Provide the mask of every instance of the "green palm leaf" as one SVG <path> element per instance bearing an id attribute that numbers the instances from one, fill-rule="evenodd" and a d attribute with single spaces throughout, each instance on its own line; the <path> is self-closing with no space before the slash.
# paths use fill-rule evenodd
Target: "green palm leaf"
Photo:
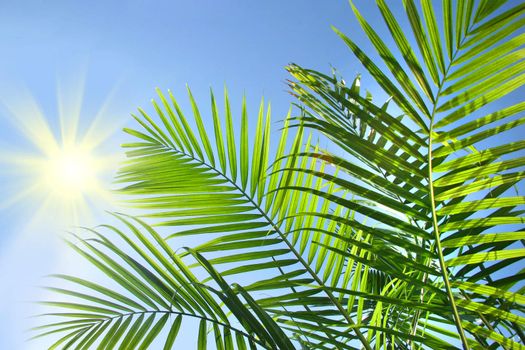
<path id="1" fill-rule="evenodd" d="M 237 116 L 225 90 L 223 114 L 212 91 L 209 111 L 199 105 L 188 88 L 191 121 L 171 92 L 153 103 L 153 113 L 139 109 L 138 128 L 124 130 L 135 139 L 124 145 L 128 158 L 116 177 L 126 204 L 140 210 L 140 220 L 117 214 L 121 226 L 102 226 L 70 246 L 113 281 L 120 289 L 109 288 L 77 277 L 56 275 L 71 287 L 54 286 L 48 289 L 63 298 L 44 302 L 55 311 L 44 316 L 54 318 L 47 326 L 35 328 L 36 336 L 59 335 L 52 347 L 148 348 L 160 340 L 164 349 L 171 349 L 187 318 L 198 320 L 197 347 L 289 349 L 299 347 L 321 349 L 410 349 L 487 348 L 522 349 L 525 341 L 523 259 L 525 201 L 521 191 L 524 175 L 523 141 L 511 139 L 509 132 L 524 124 L 524 103 L 507 97 L 523 85 L 524 5 L 496 1 L 446 0 L 437 9 L 431 1 L 402 0 L 407 17 L 400 20 L 389 1 L 375 1 L 391 37 L 386 39 L 352 2 L 352 10 L 377 54 L 365 52 L 351 37 L 335 30 L 359 61 L 390 98 L 384 103 L 375 102 L 370 92 L 362 93 L 360 75 L 349 86 L 335 74 L 328 75 L 294 65 L 286 67 L 294 79 L 289 85 L 299 108 L 286 116 L 277 148 L 271 148 L 271 108 L 262 101 L 253 115 L 244 97 Z M 191 236 L 191 247 L 176 251 L 171 244 Z M 320 137 L 329 142 L 328 150 L 311 141 Z"/>
<path id="2" fill-rule="evenodd" d="M 199 344 L 205 344 L 207 336 L 206 324 L 213 324 L 216 329 L 223 329 L 226 336 L 233 331 L 250 341 L 270 349 L 276 348 L 276 344 L 283 344 L 283 334 L 276 328 L 267 332 L 260 332 L 273 322 L 261 308 L 255 306 L 252 299 L 247 300 L 248 309 L 238 296 L 239 292 L 244 298 L 248 296 L 241 288 L 238 293 L 230 289 L 228 294 L 222 278 L 200 254 L 195 253 L 198 260 L 216 282 L 222 287 L 222 291 L 217 291 L 210 287 L 202 285 L 179 257 L 165 245 L 159 247 L 153 244 L 160 238 L 151 227 L 140 221 L 118 216 L 131 232 L 125 234 L 113 226 L 106 226 L 108 233 L 90 231 L 95 237 L 87 240 L 79 240 L 80 246 L 71 244 L 83 257 L 94 263 L 120 287 L 122 291 L 108 289 L 75 277 L 59 275 L 55 277 L 83 286 L 87 293 L 80 293 L 60 288 L 52 288 L 53 292 L 75 298 L 76 302 L 43 302 L 58 311 L 41 315 L 65 320 L 34 329 L 38 336 L 67 332 L 64 340 L 71 337 L 68 344 L 80 348 L 89 348 L 95 341 L 100 342 L 100 347 L 138 348 L 147 349 L 163 330 L 169 332 L 163 347 L 171 348 L 183 320 L 191 318 L 200 320 Z M 223 301 L 237 319 L 236 324 L 223 311 Z M 116 234 L 122 239 L 117 247 L 109 237 Z M 143 249 L 130 238 L 131 233 L 144 245 Z M 130 251 L 140 256 L 131 257 Z M 238 299 L 235 303 L 232 298 Z"/>
<path id="3" fill-rule="evenodd" d="M 495 137 L 520 125 L 522 119 L 508 119 L 521 112 L 522 101 L 474 120 L 470 116 L 485 106 L 504 97 L 523 84 L 522 64 L 523 54 L 517 49 L 522 25 L 522 4 L 493 17 L 505 22 L 495 28 L 497 21 L 489 18 L 496 9 L 483 2 L 476 7 L 473 2 L 456 4 L 454 24 L 452 2 L 443 2 L 444 30 L 439 29 L 435 13 L 430 2 L 422 2 L 421 13 L 412 1 L 403 1 L 425 66 L 420 63 L 408 45 L 409 41 L 385 1 L 376 1 L 404 61 L 399 61 L 353 4 L 353 9 L 364 30 L 395 80 L 391 80 L 377 65 L 373 57 L 365 54 L 348 36 L 336 31 L 397 106 L 421 128 L 416 139 L 400 128 L 394 129 L 387 111 L 379 115 L 363 97 L 341 80 L 293 65 L 288 68 L 297 81 L 289 84 L 295 96 L 311 110 L 298 119 L 327 136 L 345 155 L 302 153 L 300 157 L 323 157 L 339 167 L 344 176 L 298 168 L 291 170 L 312 174 L 338 186 L 354 196 L 354 201 L 330 191 L 315 191 L 306 187 L 301 189 L 339 206 L 354 210 L 371 222 L 354 226 L 373 237 L 381 235 L 376 226 L 384 226 L 399 232 L 411 263 L 405 263 L 408 273 L 416 279 L 431 280 L 449 294 L 445 299 L 439 293 L 432 296 L 451 307 L 463 346 L 468 349 L 474 343 L 464 335 L 462 318 L 482 315 L 483 325 L 474 327 L 469 322 L 466 328 L 478 342 L 488 338 L 506 347 L 511 343 L 501 341 L 513 334 L 517 336 L 524 333 L 517 321 L 521 308 L 520 304 L 504 303 L 510 312 L 495 314 L 496 309 L 472 307 L 471 299 L 481 298 L 493 306 L 505 301 L 457 287 L 470 276 L 490 286 L 495 276 L 504 276 L 512 273 L 508 267 L 523 259 L 521 230 L 506 233 L 504 226 L 523 224 L 521 197 L 504 190 L 522 183 L 524 159 L 518 155 L 522 142 L 500 142 Z M 441 281 L 425 270 L 432 261 L 413 248 L 414 244 L 429 253 L 438 253 L 442 272 Z M 379 266 L 376 260 L 371 261 L 339 249 L 339 254 L 395 276 L 393 265 Z M 357 204 L 362 199 L 387 208 L 393 210 L 382 212 Z M 423 288 L 413 288 L 412 293 L 432 293 L 431 288 L 417 284 Z M 481 14 L 490 19 L 477 25 L 471 22 Z M 372 254 L 379 254 L 373 247 L 360 244 L 361 248 Z M 393 218 L 395 212 L 403 213 L 406 217 L 403 222 Z M 325 234 L 341 237 L 341 233 L 329 229 Z M 376 332 L 370 339 L 381 341 L 382 334 Z M 494 123 L 491 129 L 481 129 L 488 122 Z M 329 220 L 341 221 L 339 213 Z M 415 193 L 422 201 L 416 202 L 412 197 Z M 399 306 L 404 301 L 398 300 L 391 303 Z M 424 232 L 432 233 L 435 237 L 427 237 Z M 410 81 L 419 83 L 417 89 Z M 455 249 L 442 250 L 442 246 Z M 429 324 L 420 320 L 421 326 Z"/>

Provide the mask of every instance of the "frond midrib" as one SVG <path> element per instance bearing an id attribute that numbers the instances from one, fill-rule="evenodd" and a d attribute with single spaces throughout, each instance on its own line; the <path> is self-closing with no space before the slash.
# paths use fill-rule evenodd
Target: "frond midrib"
<path id="1" fill-rule="evenodd" d="M 433 166 L 433 136 L 435 120 L 439 101 L 442 96 L 443 87 L 448 80 L 448 75 L 451 68 L 454 64 L 456 58 L 463 48 L 464 43 L 470 34 L 473 27 L 469 25 L 466 32 L 463 36 L 461 42 L 456 46 L 449 62 L 438 85 L 438 88 L 433 99 L 432 110 L 429 125 L 428 152 L 428 183 L 432 220 L 432 225 L 435 238 L 435 249 L 439 258 L 439 262 L 443 280 L 450 304 L 457 329 L 464 349 L 470 349 L 462 324 L 461 318 L 459 314 L 450 283 L 447 267 L 444 258 L 441 241 L 439 226 L 440 226 L 436 208 L 437 207 L 434 193 Z M 482 321 L 487 321 L 483 316 Z"/>
<path id="2" fill-rule="evenodd" d="M 244 190 L 221 170 L 212 165 L 208 164 L 205 160 L 197 158 L 193 155 L 181 150 L 173 148 L 166 144 L 159 142 L 165 150 L 174 151 L 203 165 L 225 179 L 241 193 L 254 207 L 275 231 L 287 246 L 290 251 L 296 258 L 311 276 L 321 287 L 332 303 L 338 310 L 351 326 L 355 326 L 356 324 L 349 315 L 339 301 L 326 287 L 319 276 L 314 272 L 310 266 L 287 238 L 286 234 L 282 232 L 277 224 L 271 219 L 263 208 Z M 363 345 L 368 350 L 373 350 L 367 340 L 359 330 L 358 328 L 352 327 L 358 337 Z"/>

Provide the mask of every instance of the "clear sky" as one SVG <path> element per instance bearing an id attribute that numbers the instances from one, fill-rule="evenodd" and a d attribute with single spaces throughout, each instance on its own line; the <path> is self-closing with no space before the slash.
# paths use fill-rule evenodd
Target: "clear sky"
<path id="1" fill-rule="evenodd" d="M 129 115 L 139 106 L 147 106 L 157 87 L 173 90 L 177 97 L 185 99 L 185 83 L 189 84 L 200 104 L 208 104 L 210 86 L 220 94 L 224 85 L 228 86 L 234 103 L 245 92 L 254 112 L 261 95 L 272 102 L 275 120 L 282 119 L 291 100 L 284 82 L 288 77 L 284 67 L 290 61 L 329 72 L 330 64 L 354 75 L 361 69 L 352 66 L 347 49 L 329 27 L 333 24 L 347 32 L 357 31 L 349 5 L 344 0 L 240 1 L 187 0 L 165 1 L 43 1 L 31 0 L 22 2 L 0 2 L 0 41 L 2 48 L 0 59 L 0 289 L 0 349 L 41 349 L 45 346 L 41 342 L 23 343 L 27 335 L 21 332 L 28 326 L 27 316 L 36 312 L 37 308 L 25 301 L 40 299 L 41 293 L 35 286 L 47 283 L 43 276 L 50 273 L 86 270 L 65 248 L 59 238 L 74 222 L 62 220 L 64 210 L 45 203 L 46 193 L 30 190 L 41 171 L 32 164 L 20 164 L 21 157 L 39 157 L 42 153 L 41 142 L 48 133 L 44 130 L 47 122 L 53 138 L 61 142 L 60 121 L 61 115 L 68 133 L 72 133 L 73 120 L 78 118 L 77 139 L 85 134 L 91 126 L 103 141 L 95 151 L 105 155 L 119 152 L 118 146 L 123 140 L 120 127 L 131 124 Z M 95 196 L 89 217 L 80 215 L 79 223 L 87 225 L 109 221 L 104 209 L 112 209 L 111 205 Z M 102 186 L 107 186 L 113 166 L 109 165 Z"/>
<path id="2" fill-rule="evenodd" d="M 45 204 L 45 193 L 30 190 L 36 176 L 30 165 L 12 163 L 20 155 L 38 157 L 42 152 L 41 144 L 50 135 L 61 142 L 60 117 L 64 119 L 66 139 L 78 119 L 77 138 L 87 134 L 99 143 L 95 151 L 104 156 L 119 154 L 118 145 L 123 141 L 122 126 L 132 125 L 130 115 L 139 106 L 147 106 L 155 95 L 154 88 L 171 89 L 179 99 L 185 99 L 185 83 L 190 85 L 198 102 L 208 104 L 210 86 L 220 95 L 225 84 L 229 87 L 233 104 L 245 92 L 254 114 L 261 95 L 272 102 L 273 120 L 282 120 L 291 101 L 285 83 L 288 76 L 283 66 L 291 62 L 328 72 L 331 66 L 338 68 L 348 80 L 363 71 L 345 46 L 329 27 L 333 24 L 366 48 L 365 40 L 346 0 L 289 0 L 245 1 L 238 0 L 108 1 L 1 1 L 0 3 L 0 202 L 0 349 L 43 349 L 42 342 L 24 343 L 23 329 L 27 326 L 26 317 L 36 309 L 25 301 L 38 299 L 39 293 L 34 286 L 45 284 L 42 275 L 85 269 L 65 249 L 59 238 L 72 223 L 61 220 L 63 213 L 60 208 Z M 112 204 L 96 196 L 90 199 L 90 216 L 80 215 L 78 221 L 85 226 L 110 220 L 103 210 L 113 209 Z M 107 187 L 116 163 L 112 157 L 108 157 L 100 187 Z M 373 1 L 358 1 L 363 12 L 374 13 L 368 6 Z M 366 74 L 362 85 L 368 88 Z M 47 122 L 50 132 L 44 130 Z"/>

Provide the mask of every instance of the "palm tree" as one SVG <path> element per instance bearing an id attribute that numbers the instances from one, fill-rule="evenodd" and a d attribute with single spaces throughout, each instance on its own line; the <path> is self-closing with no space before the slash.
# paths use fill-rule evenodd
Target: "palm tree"
<path id="1" fill-rule="evenodd" d="M 384 0 L 376 3 L 396 45 L 389 48 L 352 3 L 357 19 L 380 57 L 365 53 L 347 36 L 335 30 L 390 98 L 386 103 L 376 103 L 368 93 L 362 95 L 359 76 L 349 86 L 341 78 L 290 65 L 290 89 L 298 102 L 294 113 L 287 115 L 277 147 L 270 147 L 270 107 L 261 102 L 253 136 L 249 132 L 246 102 L 242 102 L 239 138 L 226 91 L 222 116 L 211 92 L 212 134 L 205 128 L 198 106 L 188 89 L 194 119 L 191 123 L 172 94 L 153 103 L 157 120 L 140 109 L 139 130 L 125 129 L 136 141 L 125 145 L 128 158 L 117 178 L 129 203 L 144 214 L 138 218 L 115 213 L 123 225 L 104 225 L 77 237 L 71 247 L 109 277 L 120 289 L 110 288 L 73 276 L 55 275 L 72 285 L 67 288 L 51 287 L 63 300 L 44 303 L 58 309 L 47 315 L 53 319 L 37 329 L 37 336 L 61 334 L 52 347 L 146 349 L 156 337 L 170 350 L 185 319 L 199 321 L 197 346 L 206 349 L 209 335 L 218 349 L 248 348 L 287 349 L 297 348 L 336 349 L 492 348 L 521 349 L 525 341 L 523 243 L 525 238 L 523 213 L 525 197 L 519 195 L 524 175 L 523 141 L 507 136 L 524 122 L 525 103 L 503 98 L 523 84 L 524 4 L 504 6 L 505 1 L 443 1 L 440 13 L 426 0 L 419 7 L 411 0 L 402 1 L 410 27 L 403 29 Z M 172 243 L 191 235 L 200 243 L 175 250 Z M 309 133 L 330 140 L 330 150 L 320 148 Z"/>

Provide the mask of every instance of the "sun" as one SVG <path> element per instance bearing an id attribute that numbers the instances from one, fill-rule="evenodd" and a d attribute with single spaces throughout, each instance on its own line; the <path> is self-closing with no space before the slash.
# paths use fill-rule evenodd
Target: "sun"
<path id="1" fill-rule="evenodd" d="M 27 145 L 22 151 L 5 151 L 6 147 L 0 148 L 0 166 L 6 169 L 11 169 L 17 175 L 8 180 L 10 188 L 16 187 L 13 194 L 4 199 L 0 209 L 19 204 L 21 208 L 31 205 L 38 208 L 32 211 L 32 221 L 36 223 L 44 222 L 66 230 L 74 226 L 92 224 L 95 209 L 102 212 L 112 209 L 114 202 L 109 188 L 115 165 L 119 163 L 119 156 L 108 149 L 106 143 L 120 127 L 119 123 L 110 124 L 106 109 L 107 100 L 100 109 L 87 123 L 81 112 L 82 90 L 75 96 L 66 96 L 58 90 L 58 128 L 52 119 L 44 114 L 34 98 L 28 93 L 15 99 L 1 101 L 8 109 L 12 127 L 20 132 Z"/>
<path id="2" fill-rule="evenodd" d="M 100 185 L 97 176 L 102 167 L 99 160 L 88 151 L 78 146 L 75 146 L 69 149 L 61 149 L 50 157 L 44 163 L 43 175 L 45 178 L 45 182 L 50 192 L 58 196 L 71 199 L 99 190 Z"/>

